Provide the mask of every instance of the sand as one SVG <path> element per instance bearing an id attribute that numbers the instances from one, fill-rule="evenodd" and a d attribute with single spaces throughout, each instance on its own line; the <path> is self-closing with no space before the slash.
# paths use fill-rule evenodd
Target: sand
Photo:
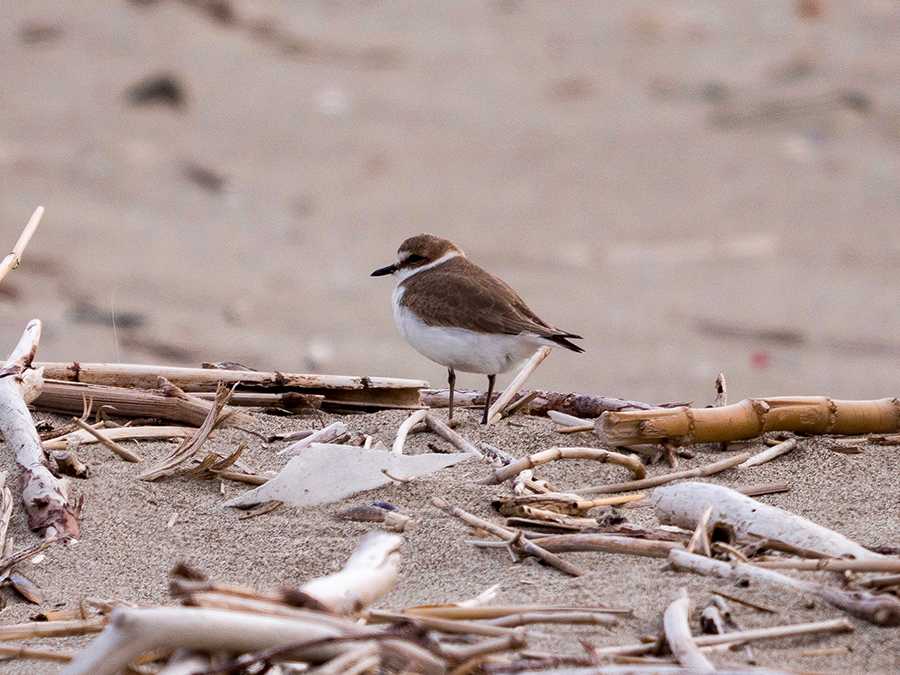
<path id="1" fill-rule="evenodd" d="M 845 616 L 837 610 L 791 592 L 774 592 L 667 571 L 663 560 L 597 553 L 565 554 L 588 573 L 572 579 L 529 560 L 515 565 L 503 550 L 477 550 L 464 543 L 468 529 L 428 504 L 435 494 L 474 513 L 500 521 L 489 506 L 492 496 L 508 493 L 509 487 L 478 485 L 489 469 L 475 460 L 407 484 L 392 484 L 330 505 L 301 509 L 284 507 L 254 519 L 238 520 L 238 512 L 222 508 L 221 503 L 246 487 L 226 482 L 224 497 L 217 482 L 177 478 L 148 483 L 136 479 L 142 466 L 124 463 L 99 446 L 85 446 L 80 453 L 94 471 L 89 479 L 74 482 L 86 499 L 82 540 L 75 546 L 51 548 L 43 562 L 20 566 L 46 593 L 45 607 L 77 607 L 81 597 L 96 597 L 146 604 L 167 603 L 167 572 L 176 562 L 186 561 L 221 581 L 247 584 L 263 589 L 292 585 L 338 569 L 364 533 L 378 526 L 335 520 L 336 510 L 381 499 L 396 505 L 414 517 L 416 525 L 406 533 L 400 584 L 380 605 L 392 609 L 420 603 L 451 601 L 473 596 L 494 583 L 502 584 L 496 602 L 601 605 L 632 608 L 635 613 L 612 628 L 536 627 L 539 636 L 528 642 L 533 649 L 579 654 L 578 637 L 600 645 L 626 644 L 658 629 L 662 612 L 680 587 L 687 587 L 696 606 L 707 602 L 713 589 L 722 589 L 779 611 L 771 616 L 734 604 L 736 620 L 745 628 L 812 621 Z M 844 455 L 828 450 L 825 442 L 811 441 L 800 450 L 742 474 L 732 470 L 713 479 L 725 485 L 786 481 L 793 487 L 790 492 L 760 498 L 831 527 L 868 546 L 900 543 L 900 520 L 897 516 L 896 448 L 869 446 L 861 455 Z M 820 638 L 787 639 L 753 645 L 757 664 L 814 671 L 895 672 L 900 665 L 900 632 L 895 628 L 877 628 L 853 619 L 854 633 Z M 473 441 L 487 441 L 517 456 L 562 443 L 592 445 L 592 436 L 563 437 L 553 432 L 549 420 L 517 416 L 485 431 L 473 412 L 460 431 Z M 628 473 L 617 467 L 573 460 L 540 468 L 539 475 L 564 489 L 624 479 Z M 249 441 L 246 462 L 259 470 L 277 469 L 284 462 L 257 438 L 235 430 L 221 430 L 207 446 L 224 452 L 241 441 Z M 389 443 L 404 413 L 383 413 L 341 417 L 352 430 L 370 433 Z M 312 423 L 310 418 L 281 418 L 256 413 L 248 428 L 263 433 L 302 428 Z M 37 608 L 9 595 L 2 623 L 25 621 Z M 11 531 L 21 546 L 35 539 L 26 529 L 23 510 L 15 509 Z M 20 662 L 3 665 L 2 673 L 55 672 L 55 666 Z M 853 651 L 836 656 L 800 656 L 802 649 L 847 646 Z M 409 452 L 426 451 L 426 442 L 445 443 L 426 433 L 409 437 Z M 624 510 L 629 520 L 639 524 L 656 523 L 651 509 Z M 140 449 L 146 461 L 164 455 L 168 444 L 145 442 Z M 687 468 L 719 459 L 719 451 L 705 451 L 682 463 Z M 42 641 L 62 649 L 75 649 L 84 643 L 84 637 Z M 742 652 L 713 656 L 716 663 L 741 665 Z M 0 468 L 14 470 L 8 453 L 1 454 Z M 656 465 L 649 468 L 651 476 L 668 468 Z"/>

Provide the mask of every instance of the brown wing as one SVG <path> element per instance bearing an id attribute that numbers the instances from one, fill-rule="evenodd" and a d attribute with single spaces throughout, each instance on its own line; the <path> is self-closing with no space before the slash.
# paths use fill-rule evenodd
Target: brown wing
<path id="1" fill-rule="evenodd" d="M 455 326 L 477 331 L 509 334 L 532 333 L 549 338 L 568 334 L 549 325 L 532 312 L 518 294 L 504 282 L 491 275 L 463 257 L 456 257 L 422 274 L 414 275 L 403 283 L 406 290 L 400 303 L 413 311 L 429 325 L 440 326 Z"/>

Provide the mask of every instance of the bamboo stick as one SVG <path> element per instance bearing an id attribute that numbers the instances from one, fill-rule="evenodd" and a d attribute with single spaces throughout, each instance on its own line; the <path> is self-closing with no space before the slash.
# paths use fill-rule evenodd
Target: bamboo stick
<path id="1" fill-rule="evenodd" d="M 495 469 L 490 476 L 482 481 L 483 484 L 498 484 L 513 477 L 523 470 L 532 469 L 543 464 L 558 460 L 591 460 L 600 462 L 617 464 L 626 468 L 638 479 L 645 478 L 645 468 L 639 458 L 594 448 L 572 447 L 574 448 L 553 448 L 527 456 L 502 467 Z"/>
<path id="2" fill-rule="evenodd" d="M 545 346 L 539 348 L 525 363 L 507 387 L 490 407 L 487 416 L 488 424 L 494 424 L 501 419 L 503 410 L 508 406 L 514 397 L 534 371 L 551 353 L 551 348 Z M 531 396 L 534 392 L 527 392 L 525 396 Z"/>
<path id="3" fill-rule="evenodd" d="M 40 223 L 44 213 L 44 206 L 38 206 L 33 213 L 12 249 L 0 262 L 0 283 L 4 279 L 6 275 L 20 264 L 23 253 Z"/>
<path id="4" fill-rule="evenodd" d="M 681 444 L 730 441 L 750 439 L 769 431 L 791 431 L 812 434 L 854 435 L 872 433 L 890 433 L 900 430 L 900 399 L 894 398 L 858 401 L 838 400 L 825 397 L 774 397 L 755 399 L 747 399 L 735 404 L 714 408 L 678 408 L 604 413 L 596 422 L 596 435 L 607 444 L 618 445 L 657 443 L 668 440 Z"/>
<path id="5" fill-rule="evenodd" d="M 297 390 L 303 393 L 324 396 L 323 406 L 390 408 L 419 407 L 419 390 L 428 386 L 426 381 L 397 378 L 309 374 L 194 368 L 139 364 L 65 363 L 54 362 L 38 364 L 44 367 L 46 376 L 53 379 L 102 385 L 147 389 L 154 388 L 159 377 L 163 377 L 186 392 L 214 391 L 218 383 L 261 390 L 284 391 Z"/>
<path id="6" fill-rule="evenodd" d="M 707 477 L 724 471 L 738 465 L 750 457 L 752 453 L 741 453 L 732 457 L 710 464 L 701 467 L 623 483 L 605 485 L 576 489 L 574 492 L 580 495 L 606 494 L 646 489 L 662 485 L 685 478 Z"/>

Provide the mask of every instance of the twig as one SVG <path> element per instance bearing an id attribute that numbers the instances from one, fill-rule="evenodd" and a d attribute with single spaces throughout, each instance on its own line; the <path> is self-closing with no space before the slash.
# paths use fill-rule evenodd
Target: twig
<path id="1" fill-rule="evenodd" d="M 457 432 L 436 417 L 430 414 L 424 415 L 424 421 L 427 427 L 433 432 L 448 442 L 462 452 L 466 452 L 484 457 L 484 453 L 476 446 L 467 440 Z"/>
<path id="2" fill-rule="evenodd" d="M 623 483 L 597 486 L 578 489 L 573 491 L 581 495 L 604 494 L 640 490 L 666 484 L 680 479 L 711 476 L 736 466 L 750 457 L 752 453 L 741 453 L 735 456 L 704 466 L 654 477 Z"/>
<path id="3" fill-rule="evenodd" d="M 603 534 L 563 534 L 546 536 L 530 540 L 535 544 L 551 552 L 593 551 L 610 553 L 636 555 L 649 557 L 666 558 L 672 549 L 683 549 L 683 545 L 677 542 L 645 539 Z"/>
<path id="4" fill-rule="evenodd" d="M 4 279 L 6 275 L 20 264 L 21 258 L 31 238 L 39 225 L 44 213 L 44 206 L 38 206 L 33 213 L 19 237 L 11 250 L 0 263 L 0 283 Z"/>
<path id="5" fill-rule="evenodd" d="M 701 673 L 715 673 L 715 668 L 709 660 L 701 653 L 693 639 L 689 624 L 690 601 L 686 589 L 681 588 L 677 597 L 664 612 L 664 627 L 666 639 L 671 650 L 679 663 L 692 672 Z"/>
<path id="6" fill-rule="evenodd" d="M 240 520 L 245 520 L 269 513 L 277 509 L 283 505 L 283 502 L 277 500 L 273 500 L 265 503 L 254 509 L 252 509 L 237 517 Z"/>
<path id="7" fill-rule="evenodd" d="M 737 603 L 743 605 L 761 612 L 772 614 L 778 614 L 777 611 L 764 606 L 718 590 L 713 590 L 712 593 Z"/>
<path id="8" fill-rule="evenodd" d="M 337 421 L 311 434 L 305 434 L 301 439 L 279 451 L 277 455 L 290 457 L 297 454 L 302 450 L 309 447 L 315 443 L 328 443 L 337 441 L 340 437 L 347 433 L 347 427 L 345 423 L 341 421 Z"/>
<path id="9" fill-rule="evenodd" d="M 82 430 L 92 436 L 99 442 L 125 461 L 135 463 L 143 461 L 141 457 L 115 442 L 104 433 L 82 421 L 81 419 L 73 417 L 72 422 Z"/>
<path id="10" fill-rule="evenodd" d="M 795 449 L 798 442 L 796 438 L 790 438 L 754 455 L 737 467 L 740 469 L 744 469 L 759 465 L 770 461 Z"/>
<path id="11" fill-rule="evenodd" d="M 17 645 L 12 645 L 0 644 L 0 656 L 4 659 L 15 660 L 17 659 L 47 661 L 65 663 L 71 661 L 74 657 L 73 653 L 47 650 Z"/>
<path id="12" fill-rule="evenodd" d="M 191 436 L 196 432 L 196 428 L 176 426 L 136 426 L 132 427 L 121 427 L 109 429 L 104 429 L 104 435 L 111 440 L 137 440 L 186 438 Z M 45 450 L 66 449 L 70 440 L 80 445 L 100 442 L 97 438 L 89 433 L 79 430 L 41 442 Z"/>
<path id="13" fill-rule="evenodd" d="M 709 520 L 712 512 L 712 506 L 707 506 L 698 522 L 694 532 L 686 549 L 692 553 L 696 552 L 698 547 L 703 555 L 710 557 L 711 555 L 708 527 Z"/>
<path id="14" fill-rule="evenodd" d="M 876 560 L 864 560 L 829 558 L 822 558 L 813 560 L 803 559 L 789 559 L 758 561 L 751 561 L 754 566 L 769 569 L 794 570 L 801 571 L 829 571 L 840 572 L 844 571 L 882 573 L 900 573 L 900 559 L 894 558 L 888 558 Z"/>
<path id="15" fill-rule="evenodd" d="M 434 497 L 431 501 L 433 505 L 451 515 L 474 527 L 483 529 L 506 541 L 510 545 L 519 549 L 524 553 L 538 558 L 559 570 L 572 576 L 579 576 L 583 573 L 580 569 L 521 536 L 519 532 L 498 525 L 469 513 L 457 507 L 452 506 L 442 498 Z"/>
<path id="16" fill-rule="evenodd" d="M 507 387 L 489 409 L 487 414 L 488 424 L 493 424 L 500 420 L 502 412 L 521 388 L 533 372 L 549 355 L 552 351 L 550 347 L 540 347 L 528 360 L 522 367 Z"/>
<path id="17" fill-rule="evenodd" d="M 539 393 L 535 391 L 530 391 L 524 393 L 507 407 L 501 414 L 502 418 L 510 417 L 537 397 Z"/>
<path id="18" fill-rule="evenodd" d="M 21 640 L 44 637 L 59 637 L 90 634 L 102 631 L 107 622 L 106 616 L 86 619 L 46 622 L 32 622 L 0 626 L 0 640 Z"/>

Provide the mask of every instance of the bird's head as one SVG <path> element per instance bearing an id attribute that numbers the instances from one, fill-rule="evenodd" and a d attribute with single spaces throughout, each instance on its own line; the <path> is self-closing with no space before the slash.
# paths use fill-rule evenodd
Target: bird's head
<path id="1" fill-rule="evenodd" d="M 465 255 L 463 251 L 450 241 L 430 234 L 419 234 L 405 240 L 400 246 L 397 253 L 397 262 L 372 272 L 370 276 L 382 276 L 392 274 L 402 273 L 407 276 L 421 268 L 450 257 Z"/>

